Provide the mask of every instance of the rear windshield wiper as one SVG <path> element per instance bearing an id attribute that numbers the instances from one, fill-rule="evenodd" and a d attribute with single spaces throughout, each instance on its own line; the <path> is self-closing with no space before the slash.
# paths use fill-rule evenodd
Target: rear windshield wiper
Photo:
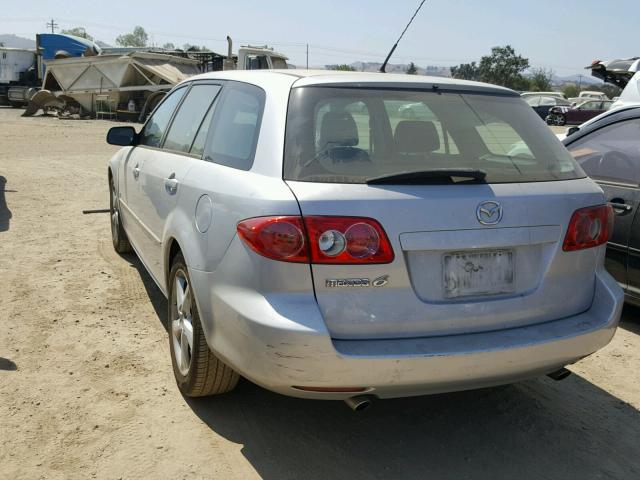
<path id="1" fill-rule="evenodd" d="M 434 168 L 434 169 L 415 171 L 408 171 L 375 177 L 369 178 L 364 182 L 368 184 L 450 184 L 472 182 L 479 183 L 483 183 L 487 174 L 484 170 L 469 168 Z M 456 181 L 457 178 L 462 178 L 462 181 Z"/>

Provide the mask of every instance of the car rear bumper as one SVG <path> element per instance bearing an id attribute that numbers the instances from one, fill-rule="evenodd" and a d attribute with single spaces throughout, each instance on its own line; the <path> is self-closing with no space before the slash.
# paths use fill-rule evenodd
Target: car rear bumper
<path id="1" fill-rule="evenodd" d="M 578 315 L 531 326 L 471 334 L 418 338 L 382 340 L 331 340 L 312 294 L 261 294 L 250 290 L 216 283 L 211 273 L 196 271 L 191 272 L 192 284 L 196 285 L 198 302 L 208 342 L 217 354 L 242 375 L 265 388 L 287 395 L 308 398 L 342 399 L 357 395 L 353 393 L 323 393 L 303 391 L 293 387 L 366 387 L 366 393 L 383 398 L 416 395 L 477 388 L 508 383 L 551 372 L 587 356 L 608 344 L 615 332 L 623 304 L 623 292 L 612 277 L 603 270 L 597 273 L 594 300 L 589 310 Z"/>

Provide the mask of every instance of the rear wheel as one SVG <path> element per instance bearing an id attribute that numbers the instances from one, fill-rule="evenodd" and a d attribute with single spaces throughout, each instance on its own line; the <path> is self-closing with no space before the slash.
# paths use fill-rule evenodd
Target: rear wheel
<path id="1" fill-rule="evenodd" d="M 214 355 L 208 346 L 200 321 L 187 267 L 182 254 L 178 253 L 172 265 L 169 280 L 168 323 L 171 355 L 174 373 L 179 389 L 184 395 L 192 397 L 221 394 L 232 390 L 238 382 L 239 375 Z"/>
<path id="2" fill-rule="evenodd" d="M 130 243 L 122 225 L 120 215 L 117 195 L 113 178 L 110 178 L 109 182 L 110 192 L 110 214 L 111 226 L 112 242 L 115 250 L 119 253 L 128 253 L 132 251 Z"/>

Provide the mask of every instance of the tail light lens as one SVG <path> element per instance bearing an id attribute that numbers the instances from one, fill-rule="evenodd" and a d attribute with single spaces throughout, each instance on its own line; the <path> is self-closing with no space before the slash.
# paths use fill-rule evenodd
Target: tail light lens
<path id="1" fill-rule="evenodd" d="M 393 250 L 384 230 L 378 222 L 370 218 L 354 217 L 305 216 L 304 221 L 307 232 L 312 263 L 321 264 L 372 264 L 391 263 L 394 258 Z"/>
<path id="2" fill-rule="evenodd" d="M 394 258 L 393 250 L 386 234 L 378 222 L 372 219 L 357 217 L 311 216 L 307 217 L 289 216 L 259 217 L 240 222 L 237 227 L 238 234 L 247 245 L 259 254 L 275 260 L 323 264 L 370 264 L 391 263 Z"/>
<path id="3" fill-rule="evenodd" d="M 608 241 L 613 230 L 614 213 L 611 205 L 601 205 L 599 206 L 589 207 L 580 209 L 574 212 L 571 219 L 564 242 L 563 247 L 563 251 L 573 251 L 595 247 L 603 244 Z"/>
<path id="4" fill-rule="evenodd" d="M 308 256 L 302 220 L 299 216 L 280 216 L 276 217 L 261 217 L 249 219 L 239 223 L 237 227 L 238 234 L 247 245 L 259 254 L 272 259 L 291 262 L 308 262 Z"/>

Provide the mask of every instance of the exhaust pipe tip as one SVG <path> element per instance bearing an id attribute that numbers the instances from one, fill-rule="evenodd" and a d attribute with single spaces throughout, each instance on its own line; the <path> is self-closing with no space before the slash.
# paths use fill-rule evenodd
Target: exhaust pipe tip
<path id="1" fill-rule="evenodd" d="M 571 375 L 571 371 L 563 367 L 563 368 L 557 370 L 546 375 L 550 378 L 556 381 L 560 381 L 566 378 Z"/>
<path id="2" fill-rule="evenodd" d="M 345 400 L 345 403 L 355 412 L 360 412 L 365 410 L 373 403 L 374 397 L 370 395 L 362 395 L 358 396 L 351 397 Z"/>

